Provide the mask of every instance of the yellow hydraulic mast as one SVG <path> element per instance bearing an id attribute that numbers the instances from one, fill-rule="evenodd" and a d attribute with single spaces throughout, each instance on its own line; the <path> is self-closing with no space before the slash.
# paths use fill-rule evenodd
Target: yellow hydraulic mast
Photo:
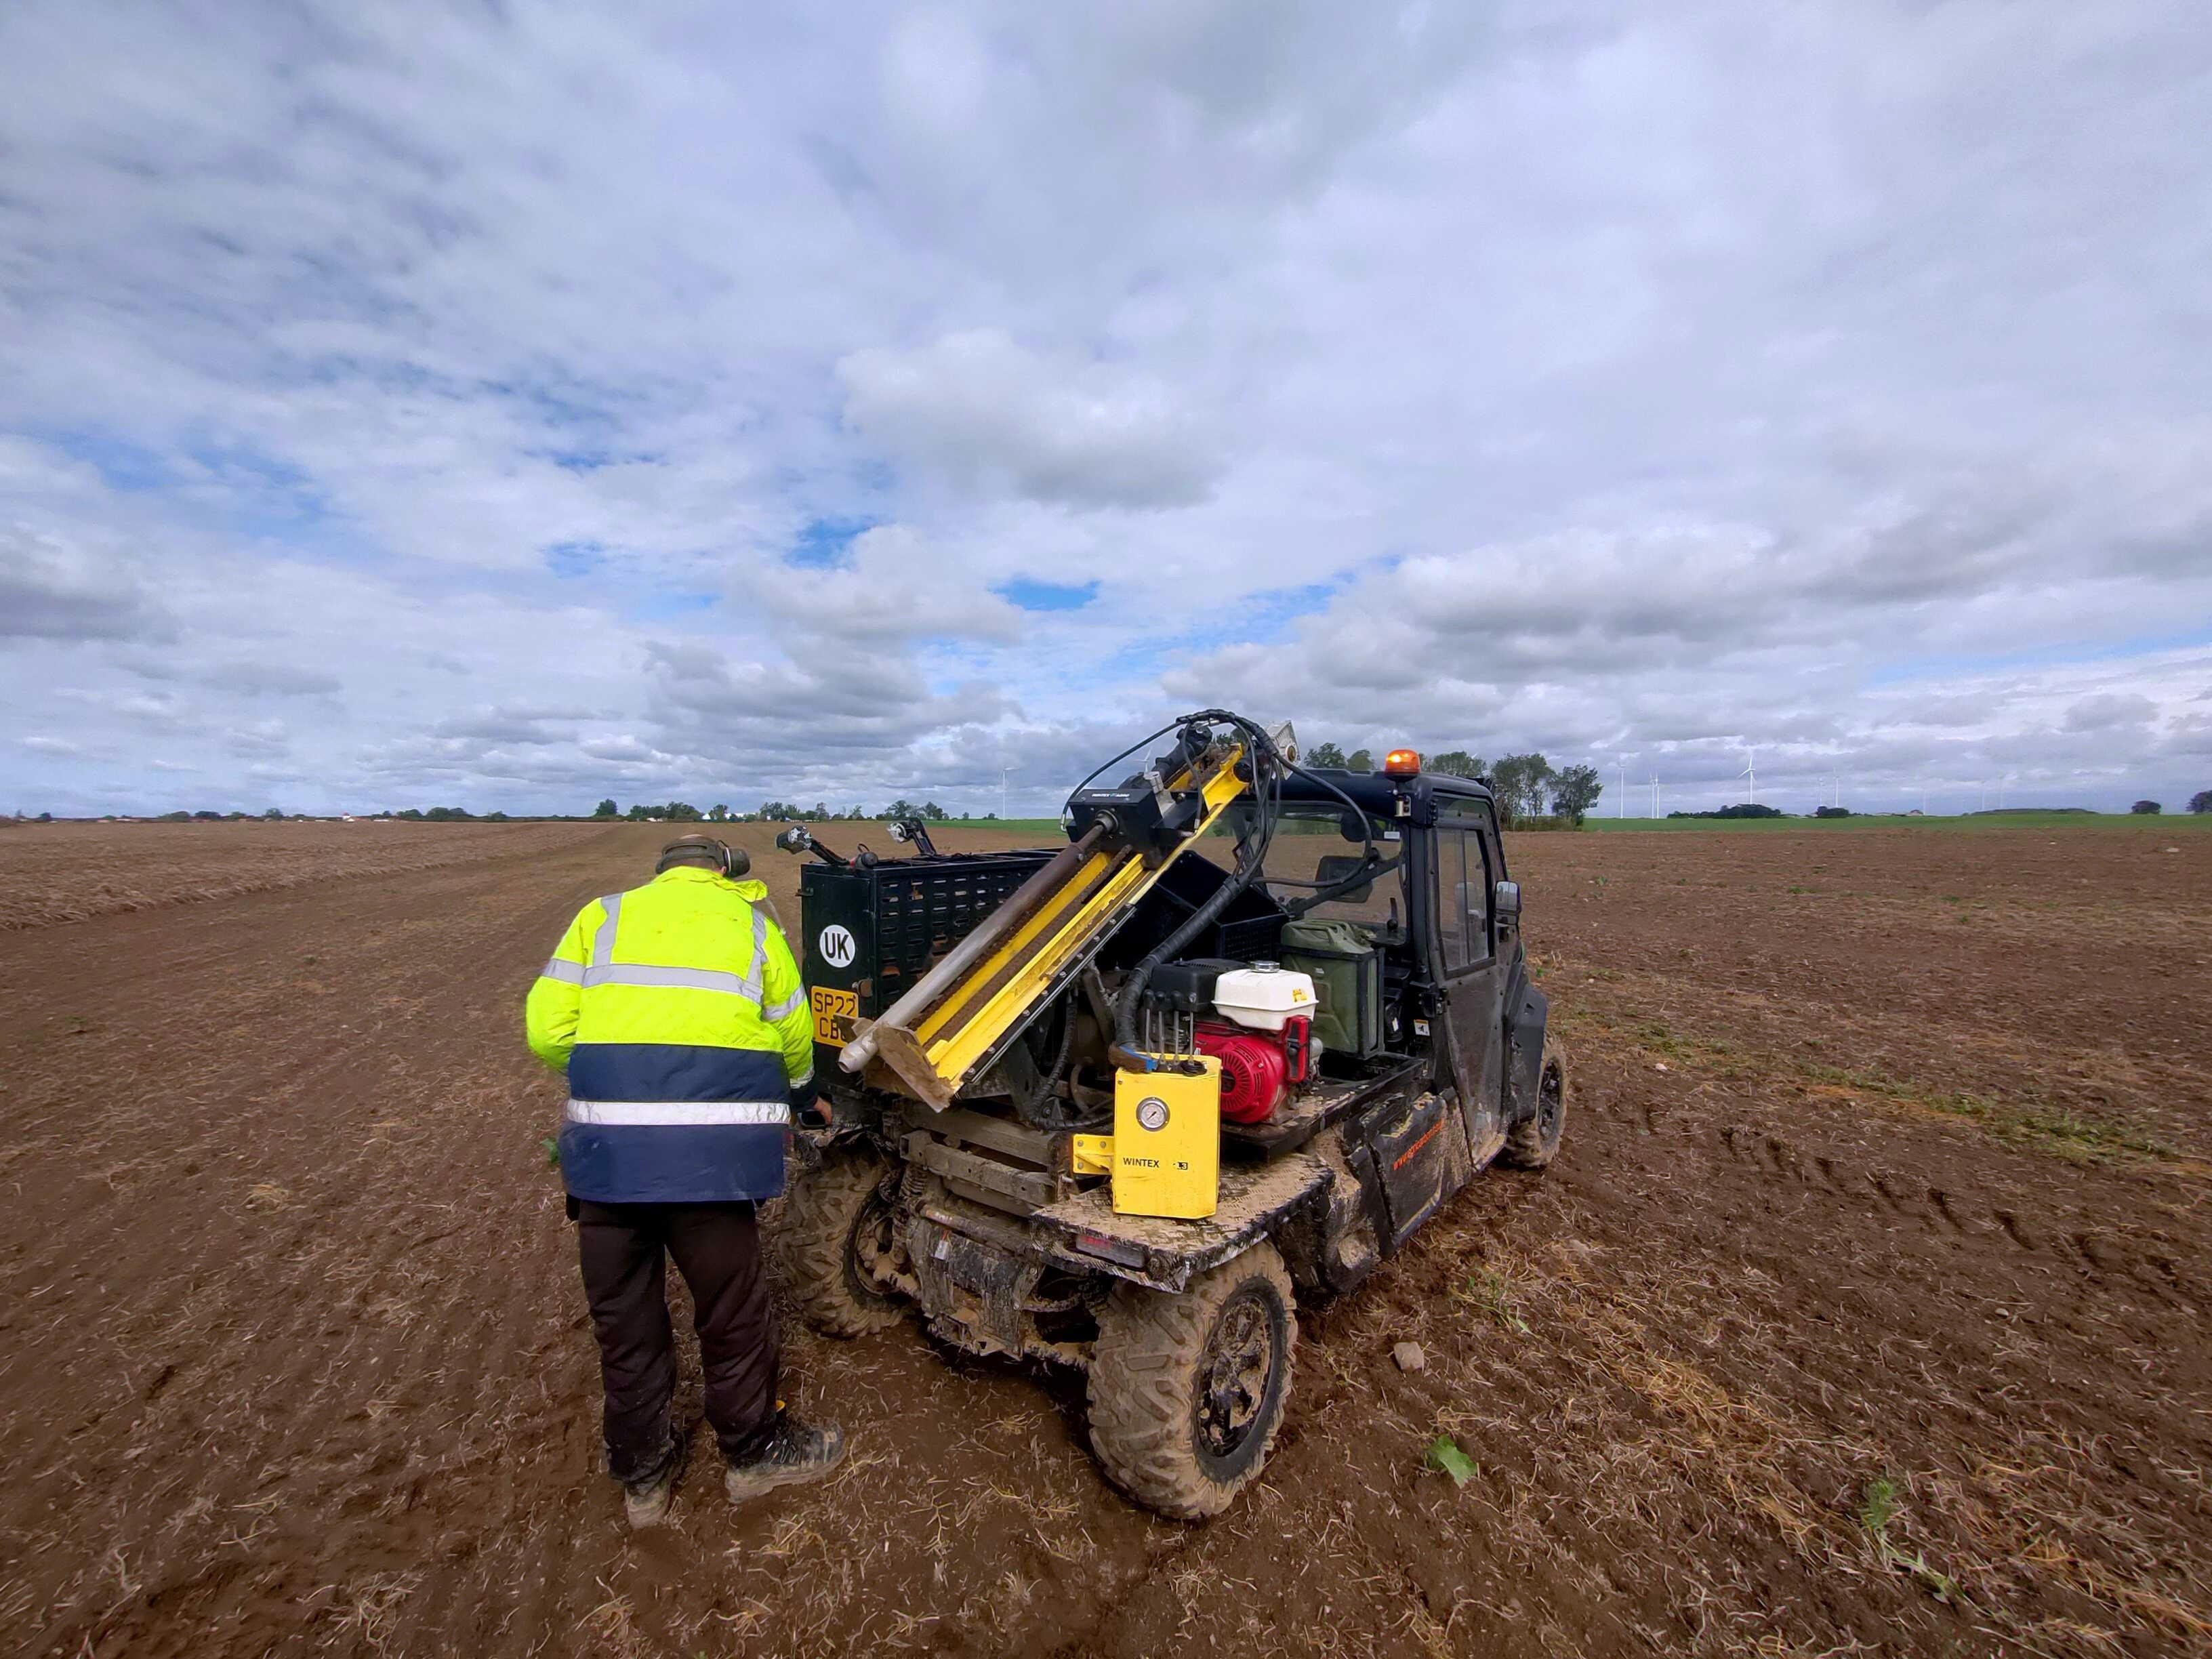
<path id="1" fill-rule="evenodd" d="M 1174 860 L 1187 852 L 1249 785 L 1248 743 L 1240 736 L 1216 742 L 1158 787 L 1170 797 L 1197 796 L 1197 811 L 1169 843 L 1112 835 L 1096 826 L 1028 881 L 951 954 L 841 1053 L 840 1066 L 856 1073 L 879 1058 L 909 1091 L 935 1109 L 948 1108 L 962 1088 L 996 1056 L 1004 1039 L 1083 965 Z"/>

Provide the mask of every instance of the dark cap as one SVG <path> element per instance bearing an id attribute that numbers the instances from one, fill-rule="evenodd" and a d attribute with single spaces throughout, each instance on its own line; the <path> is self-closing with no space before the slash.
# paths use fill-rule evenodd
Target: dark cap
<path id="1" fill-rule="evenodd" d="M 664 846 L 655 867 L 656 875 L 678 866 L 708 867 L 732 878 L 743 878 L 750 872 L 750 856 L 743 848 L 733 848 L 711 836 L 697 833 L 682 836 Z"/>

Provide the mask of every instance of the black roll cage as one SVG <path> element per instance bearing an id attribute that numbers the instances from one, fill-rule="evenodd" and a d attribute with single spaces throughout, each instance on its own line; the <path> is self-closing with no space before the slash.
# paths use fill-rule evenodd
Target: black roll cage
<path id="1" fill-rule="evenodd" d="M 1433 831 L 1442 802 L 1476 801 L 1489 805 L 1493 828 L 1497 823 L 1495 792 L 1476 780 L 1433 774 L 1403 775 L 1318 769 L 1316 781 L 1294 773 L 1282 781 L 1280 805 L 1340 810 L 1346 797 L 1372 818 L 1420 833 L 1405 834 L 1397 857 L 1369 866 L 1331 885 L 1342 891 L 1401 865 L 1406 873 L 1408 933 L 1415 957 L 1410 983 L 1432 992 L 1443 984 L 1434 900 L 1436 866 Z M 1496 845 L 1498 866 L 1494 880 L 1508 879 L 1501 840 Z M 1304 902 L 1310 906 L 1333 896 L 1332 889 L 1322 889 Z M 1322 787 L 1322 779 L 1340 793 Z"/>

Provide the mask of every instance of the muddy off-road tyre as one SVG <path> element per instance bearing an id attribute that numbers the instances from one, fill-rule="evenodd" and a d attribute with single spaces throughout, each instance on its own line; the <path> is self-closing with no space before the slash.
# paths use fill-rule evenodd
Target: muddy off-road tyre
<path id="1" fill-rule="evenodd" d="M 1511 1167 L 1541 1170 L 1557 1156 L 1563 1138 L 1569 1095 L 1566 1060 L 1561 1046 L 1547 1035 L 1541 1054 L 1536 1115 L 1512 1126 L 1499 1156 L 1500 1161 Z"/>
<path id="2" fill-rule="evenodd" d="M 1194 1277 L 1182 1294 L 1166 1294 L 1119 1283 L 1101 1316 L 1087 1382 L 1091 1447 L 1111 1480 L 1140 1504 L 1170 1517 L 1197 1521 L 1220 1513 L 1260 1472 L 1280 1424 L 1291 1389 L 1297 1330 L 1292 1281 L 1276 1248 L 1262 1242 L 1231 1261 Z"/>
<path id="3" fill-rule="evenodd" d="M 850 1338 L 885 1328 L 899 1321 L 903 1306 L 890 1280 L 896 1245 L 894 1213 L 881 1189 L 890 1168 L 883 1158 L 866 1149 L 832 1148 L 817 1166 L 796 1174 L 790 1184 L 776 1236 L 776 1253 L 784 1285 L 808 1325 L 824 1334 Z"/>

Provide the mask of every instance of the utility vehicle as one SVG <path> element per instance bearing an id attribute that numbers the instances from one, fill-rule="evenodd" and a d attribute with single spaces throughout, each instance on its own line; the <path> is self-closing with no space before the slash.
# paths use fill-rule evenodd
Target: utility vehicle
<path id="1" fill-rule="evenodd" d="M 1177 1518 L 1216 1515 L 1261 1471 L 1291 1396 L 1297 1297 L 1349 1292 L 1488 1164 L 1542 1169 L 1559 1151 L 1568 1101 L 1566 1067 L 1523 958 L 1519 886 L 1507 874 L 1492 793 L 1483 781 L 1425 772 L 1407 750 L 1372 774 L 1300 767 L 1292 733 L 1210 709 L 1163 730 L 1170 748 L 1120 786 L 1080 788 L 1068 799 L 1065 848 L 939 854 L 919 823 L 894 827 L 908 855 L 841 854 L 796 828 L 779 843 L 812 860 L 801 872 L 803 959 L 832 1127 L 800 1135 L 778 1244 L 787 1286 L 816 1329 L 849 1337 L 892 1324 L 912 1305 L 937 1337 L 960 1349 L 1082 1367 L 1093 1449 L 1110 1478 L 1139 1504 Z"/>

